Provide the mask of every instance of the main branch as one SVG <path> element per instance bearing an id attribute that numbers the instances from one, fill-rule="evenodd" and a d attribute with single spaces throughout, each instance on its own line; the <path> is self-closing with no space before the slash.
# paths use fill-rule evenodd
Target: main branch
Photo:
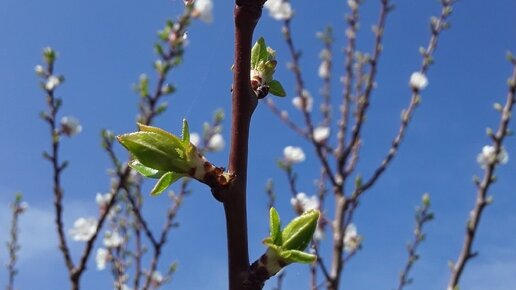
<path id="1" fill-rule="evenodd" d="M 220 192 L 214 192 L 215 196 L 219 197 L 223 203 L 226 217 L 229 276 L 229 290 L 256 289 L 261 289 L 261 286 L 244 285 L 247 277 L 247 271 L 249 267 L 249 260 L 247 234 L 246 196 L 247 174 L 247 164 L 249 129 L 252 114 L 257 106 L 257 98 L 250 85 L 250 72 L 252 40 L 254 29 L 261 15 L 264 0 L 237 0 L 234 10 L 235 32 L 235 46 L 232 103 L 232 115 L 231 144 L 228 170 L 236 176 L 230 188 Z"/>

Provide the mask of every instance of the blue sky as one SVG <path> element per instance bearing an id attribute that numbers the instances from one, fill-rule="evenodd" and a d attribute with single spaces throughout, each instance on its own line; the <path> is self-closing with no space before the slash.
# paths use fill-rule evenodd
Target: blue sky
<path id="1" fill-rule="evenodd" d="M 63 114 L 78 116 L 84 129 L 80 135 L 63 141 L 62 155 L 72 163 L 64 174 L 65 204 L 65 222 L 68 229 L 78 216 L 96 216 L 95 193 L 107 191 L 110 182 L 105 170 L 111 165 L 100 147 L 99 131 L 106 127 L 120 134 L 134 129 L 137 97 L 130 88 L 141 73 L 152 73 L 154 33 L 169 19 L 182 11 L 182 1 L 127 1 L 2 0 L 0 4 L 0 101 L 0 241 L 6 241 L 8 222 L 8 204 L 17 191 L 22 191 L 32 208 L 22 217 L 20 273 L 17 281 L 18 289 L 67 289 L 63 260 L 58 251 L 53 223 L 50 166 L 40 156 L 49 144 L 47 126 L 37 116 L 45 105 L 33 68 L 41 62 L 41 48 L 52 45 L 60 54 L 56 70 L 66 76 L 66 82 L 57 92 L 64 100 Z M 436 220 L 427 227 L 428 239 L 422 247 L 421 258 L 413 274 L 416 284 L 410 289 L 444 289 L 448 278 L 447 261 L 455 258 L 462 243 L 464 223 L 474 200 L 473 174 L 481 175 L 481 170 L 474 159 L 488 140 L 484 133 L 487 126 L 497 127 L 499 114 L 491 108 L 494 102 L 504 102 L 506 81 L 511 69 L 504 56 L 507 50 L 516 51 L 516 2 L 509 0 L 488 1 L 472 0 L 457 3 L 450 30 L 444 33 L 435 56 L 436 62 L 428 74 L 430 85 L 423 93 L 423 100 L 399 154 L 386 174 L 365 197 L 356 218 L 359 232 L 365 237 L 363 250 L 351 263 L 344 276 L 344 289 L 390 289 L 396 286 L 398 272 L 406 258 L 405 244 L 411 237 L 413 212 L 423 192 L 430 192 Z M 389 16 L 376 90 L 364 130 L 364 147 L 358 170 L 367 176 L 381 160 L 398 128 L 400 111 L 408 102 L 411 93 L 407 84 L 410 74 L 420 67 L 418 47 L 427 43 L 429 17 L 439 12 L 439 2 L 398 0 L 395 11 Z M 189 31 L 189 43 L 184 64 L 170 75 L 178 90 L 168 101 L 170 109 L 156 124 L 179 133 L 181 118 L 188 117 L 192 131 L 200 131 L 203 121 L 210 119 L 215 109 L 222 108 L 229 112 L 232 56 L 232 1 L 215 2 L 214 22 L 209 25 L 196 21 Z M 193 194 L 187 198 L 178 215 L 179 228 L 172 231 L 164 261 L 179 261 L 179 270 L 172 283 L 164 289 L 224 289 L 226 284 L 226 251 L 223 211 L 205 186 L 194 186 Z M 256 258 L 265 250 L 260 242 L 267 234 L 266 197 L 263 190 L 266 179 L 275 178 L 280 214 L 286 218 L 294 216 L 289 203 L 290 196 L 283 173 L 274 165 L 286 145 L 302 146 L 308 154 L 307 161 L 295 167 L 299 175 L 298 189 L 314 194 L 313 180 L 320 170 L 310 145 L 282 125 L 262 103 L 254 114 L 250 151 L 248 220 L 251 257 Z M 514 290 L 516 283 L 515 179 L 516 163 L 511 160 L 498 171 L 499 180 L 492 189 L 495 203 L 488 208 L 475 246 L 481 253 L 469 266 L 462 284 L 465 290 Z M 294 6 L 293 36 L 303 55 L 301 62 L 308 88 L 316 98 L 320 83 L 317 75 L 319 44 L 314 35 L 328 24 L 333 25 L 336 37 L 334 75 L 342 74 L 345 1 L 298 1 Z M 286 89 L 289 97 L 275 101 L 298 122 L 302 117 L 291 105 L 294 89 L 293 77 L 285 68 L 288 59 L 279 24 L 265 13 L 254 36 L 265 36 L 269 45 L 276 49 L 279 66 L 276 74 Z M 372 36 L 370 27 L 377 14 L 379 1 L 367 0 L 364 6 L 359 44 L 364 50 L 370 49 Z M 112 289 L 109 271 L 98 272 L 92 261 L 83 280 L 83 289 Z M 146 212 L 154 228 L 160 228 L 165 210 L 162 198 L 146 198 Z M 295 266 L 288 269 L 285 289 L 298 289 L 306 284 L 306 267 Z M 225 150 L 209 157 L 215 164 L 226 165 L 227 145 Z M 516 154 L 516 140 L 510 137 L 505 145 L 512 159 Z M 341 88 L 335 80 L 332 93 L 339 97 Z M 76 257 L 83 245 L 71 242 Z M 6 263 L 6 250 L 1 250 L 0 263 Z M 0 284 L 5 284 L 4 272 L 0 277 Z"/>

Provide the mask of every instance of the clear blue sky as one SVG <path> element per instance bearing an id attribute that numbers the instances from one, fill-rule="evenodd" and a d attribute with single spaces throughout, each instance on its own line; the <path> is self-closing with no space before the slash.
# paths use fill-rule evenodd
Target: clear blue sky
<path id="1" fill-rule="evenodd" d="M 127 1 L 1 0 L 0 5 L 0 133 L 0 242 L 6 242 L 8 222 L 8 203 L 17 191 L 23 192 L 31 208 L 22 218 L 20 273 L 17 280 L 18 288 L 26 290 L 55 290 L 68 288 L 63 260 L 57 248 L 53 219 L 50 166 L 40 155 L 49 145 L 48 128 L 37 116 L 45 105 L 33 68 L 41 62 L 41 48 L 52 45 L 59 53 L 57 72 L 65 74 L 66 82 L 57 92 L 65 100 L 62 113 L 77 116 L 85 129 L 80 135 L 63 141 L 62 155 L 72 164 L 64 173 L 65 221 L 67 230 L 77 217 L 96 215 L 95 193 L 107 191 L 110 182 L 105 170 L 111 165 L 100 147 L 99 131 L 104 127 L 121 134 L 134 128 L 137 97 L 130 88 L 142 71 L 152 75 L 152 45 L 156 33 L 168 18 L 178 15 L 182 9 L 182 1 Z M 482 174 L 475 160 L 482 146 L 489 141 L 484 133 L 487 126 L 497 127 L 498 115 L 491 106 L 504 100 L 510 67 L 504 58 L 507 50 L 516 51 L 516 2 L 511 0 L 486 1 L 472 0 L 457 3 L 450 30 L 444 33 L 429 76 L 430 85 L 423 93 L 423 101 L 399 154 L 389 170 L 364 199 L 356 219 L 359 232 L 365 237 L 363 250 L 351 263 L 345 274 L 343 289 L 369 290 L 395 288 L 399 271 L 406 257 L 405 244 L 411 237 L 414 208 L 423 192 L 431 192 L 436 219 L 428 228 L 428 239 L 422 247 L 422 258 L 413 274 L 416 284 L 411 289 L 427 290 L 444 289 L 448 276 L 447 261 L 455 258 L 462 241 L 464 224 L 474 200 L 473 174 Z M 434 0 L 393 1 L 398 8 L 389 16 L 378 82 L 365 128 L 363 153 L 358 170 L 367 175 L 381 160 L 398 128 L 400 111 L 408 102 L 410 94 L 407 83 L 411 73 L 420 67 L 418 47 L 427 43 L 429 17 L 439 12 L 439 2 Z M 193 131 L 201 131 L 202 122 L 211 118 L 213 110 L 221 107 L 229 113 L 232 53 L 232 1 L 217 1 L 215 5 L 214 22 L 209 25 L 196 21 L 189 31 L 190 44 L 181 68 L 171 74 L 171 80 L 179 89 L 169 100 L 170 109 L 157 123 L 164 128 L 178 133 L 182 117 L 188 117 Z M 163 261 L 179 260 L 179 270 L 172 283 L 163 289 L 224 289 L 226 284 L 226 249 L 223 210 L 205 186 L 195 186 L 193 194 L 187 198 L 178 215 L 179 228 L 173 231 Z M 318 164 L 309 145 L 277 121 L 262 103 L 253 118 L 250 153 L 248 221 L 251 258 L 256 258 L 265 250 L 260 241 L 267 235 L 266 197 L 262 190 L 269 176 L 276 180 L 279 212 L 286 218 L 294 216 L 289 203 L 290 195 L 282 172 L 274 165 L 286 145 L 302 146 L 309 155 L 306 162 L 298 166 L 299 190 L 314 194 L 313 180 L 319 172 Z M 469 265 L 461 290 L 514 290 L 516 286 L 516 225 L 515 204 L 516 140 L 510 137 L 505 145 L 512 159 L 498 171 L 499 182 L 492 188 L 495 203 L 487 209 L 475 247 L 481 254 Z M 342 74 L 345 1 L 298 1 L 294 6 L 293 37 L 303 52 L 302 65 L 308 87 L 315 97 L 321 84 L 317 76 L 319 44 L 314 34 L 328 24 L 333 24 L 336 38 L 334 74 Z M 283 83 L 289 96 L 275 101 L 299 122 L 301 116 L 291 105 L 294 89 L 293 76 L 284 68 L 288 58 L 278 24 L 265 13 L 254 36 L 265 36 L 269 45 L 278 50 L 279 66 L 277 76 Z M 378 11 L 377 1 L 367 0 L 362 18 L 360 47 L 369 50 L 372 37 L 370 27 Z M 97 272 L 92 258 L 83 281 L 83 289 L 112 289 L 109 271 Z M 146 198 L 146 211 L 154 228 L 159 229 L 165 213 L 161 198 Z M 285 289 L 298 289 L 306 284 L 306 267 L 288 268 Z M 208 158 L 222 166 L 226 162 L 227 149 Z M 82 249 L 82 244 L 71 242 L 75 257 Z M 332 92 L 339 97 L 341 89 L 336 80 Z M 2 266 L 7 260 L 6 251 L 2 248 L 0 259 Z M 5 272 L 0 272 L 0 285 L 5 284 Z"/>

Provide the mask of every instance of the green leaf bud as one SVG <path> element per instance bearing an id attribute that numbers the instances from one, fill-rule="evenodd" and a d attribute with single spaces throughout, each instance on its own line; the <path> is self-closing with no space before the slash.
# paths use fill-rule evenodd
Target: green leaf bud
<path id="1" fill-rule="evenodd" d="M 138 132 L 117 136 L 118 141 L 140 161 L 145 166 L 166 172 L 171 171 L 186 174 L 190 168 L 188 157 L 187 150 L 179 138 L 163 130 L 156 127 L 148 126 L 142 124 L 138 124 L 140 131 Z"/>
<path id="2" fill-rule="evenodd" d="M 282 232 L 282 245 L 283 249 L 290 250 L 298 250 L 302 251 L 306 249 L 312 239 L 314 233 L 316 229 L 318 220 L 320 214 L 318 210 L 311 210 L 304 213 L 290 222 L 284 229 Z"/>
<path id="3" fill-rule="evenodd" d="M 271 206 L 270 213 L 270 234 L 271 242 L 275 245 L 281 245 L 282 240 L 280 221 L 279 215 L 275 208 Z"/>

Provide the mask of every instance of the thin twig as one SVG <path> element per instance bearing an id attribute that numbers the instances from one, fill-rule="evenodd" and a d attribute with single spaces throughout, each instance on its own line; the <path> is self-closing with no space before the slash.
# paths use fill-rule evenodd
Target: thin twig
<path id="1" fill-rule="evenodd" d="M 379 18 L 375 30 L 375 38 L 374 53 L 370 60 L 370 70 L 364 92 L 357 100 L 357 111 L 355 124 L 352 129 L 351 138 L 347 147 L 344 145 L 343 151 L 337 154 L 337 167 L 338 172 L 344 171 L 342 167 L 346 162 L 349 155 L 353 150 L 357 151 L 361 129 L 364 122 L 364 117 L 368 107 L 370 96 L 374 87 L 378 61 L 382 50 L 383 34 L 385 27 L 387 14 L 392 8 L 387 0 L 381 0 L 381 6 Z M 349 206 L 349 202 L 347 198 L 343 193 L 343 186 L 334 187 L 335 195 L 335 217 L 333 223 L 334 234 L 333 237 L 333 248 L 330 278 L 328 281 L 328 290 L 337 290 L 339 287 L 341 275 L 345 260 L 341 257 L 344 250 L 344 241 L 345 229 L 347 225 L 345 219 L 347 210 Z M 341 176 L 342 182 L 345 180 L 346 176 Z M 349 91 L 351 91 L 351 84 L 349 84 Z M 346 72 L 349 76 L 350 71 Z"/>
<path id="2" fill-rule="evenodd" d="M 350 140 L 347 146 L 345 145 L 341 156 L 339 154 L 339 166 L 343 166 L 352 150 L 357 149 L 356 144 L 359 140 L 362 127 L 365 122 L 364 118 L 369 106 L 371 95 L 375 85 L 379 59 L 383 48 L 383 39 L 386 21 L 388 13 L 392 10 L 389 0 L 381 0 L 381 9 L 379 18 L 377 23 L 373 30 L 375 34 L 375 44 L 373 53 L 369 61 L 370 65 L 370 69 L 363 94 L 359 95 L 357 102 L 357 109 L 355 119 L 355 123 L 352 130 Z M 351 84 L 349 84 L 349 89 L 346 90 L 351 91 Z M 352 68 L 348 73 L 352 72 Z"/>
<path id="3" fill-rule="evenodd" d="M 386 156 L 370 178 L 359 188 L 357 188 L 355 194 L 358 196 L 368 189 L 373 186 L 378 179 L 386 169 L 397 153 L 406 131 L 416 109 L 420 101 L 420 91 L 416 88 L 412 88 L 412 96 L 409 105 L 402 113 L 400 127 L 397 134 L 393 140 L 390 148 Z M 432 62 L 432 57 L 435 52 L 441 32 L 448 27 L 447 20 L 451 13 L 452 5 L 455 1 L 447 0 L 442 0 L 442 8 L 439 18 L 433 18 L 431 29 L 431 36 L 428 44 L 423 53 L 423 59 L 421 67 L 421 73 L 426 74 Z"/>
<path id="4" fill-rule="evenodd" d="M 314 127 L 311 115 L 307 105 L 307 96 L 305 96 L 305 87 L 301 72 L 300 64 L 299 66 L 300 52 L 295 47 L 291 34 L 291 19 L 284 20 L 283 32 L 286 43 L 292 59 L 291 69 L 294 73 L 296 84 L 296 93 L 301 98 L 302 104 L 301 104 L 303 116 L 309 133 L 310 139 L 315 148 L 317 155 L 328 175 L 329 179 L 334 186 L 339 185 L 328 162 L 327 158 L 324 157 L 325 147 L 323 142 L 317 142 L 313 137 Z"/>
<path id="5" fill-rule="evenodd" d="M 15 290 L 14 285 L 15 277 L 18 273 L 18 270 L 16 269 L 16 265 L 18 258 L 18 253 L 20 249 L 19 238 L 19 219 L 21 215 L 27 209 L 27 205 L 23 200 L 22 196 L 19 192 L 18 194 L 16 194 L 15 200 L 11 206 L 12 212 L 11 224 L 10 231 L 10 238 L 7 244 L 9 255 L 9 260 L 7 264 L 8 276 L 8 280 L 6 290 Z"/>
<path id="6" fill-rule="evenodd" d="M 61 174 L 67 164 L 65 160 L 62 164 L 59 159 L 59 152 L 61 133 L 57 123 L 57 115 L 61 105 L 61 100 L 54 96 L 55 86 L 48 86 L 44 85 L 43 87 L 46 94 L 46 99 L 49 111 L 42 114 L 43 119 L 49 124 L 51 140 L 51 153 L 44 152 L 44 157 L 51 162 L 53 173 L 53 190 L 54 196 L 55 222 L 59 243 L 59 248 L 62 252 L 71 280 L 74 266 L 64 231 L 63 216 L 63 197 L 64 193 L 61 184 Z M 45 85 L 49 82 L 50 78 L 54 76 L 54 71 L 55 53 L 49 48 L 45 50 L 44 55 L 53 55 L 53 57 L 49 56 L 44 58 L 46 59 Z M 74 284 L 76 282 L 70 281 Z M 71 289 L 75 288 L 73 285 Z"/>
<path id="7" fill-rule="evenodd" d="M 320 109 L 322 114 L 323 121 L 322 122 L 323 126 L 329 127 L 331 124 L 331 84 L 332 76 L 331 78 L 332 60 L 332 48 L 334 40 L 331 27 L 327 27 L 323 32 L 321 32 L 319 37 L 322 41 L 324 46 L 320 54 L 321 61 L 320 65 L 319 74 L 323 81 L 323 84 L 321 90 L 321 94 L 323 98 L 323 102 Z"/>
<path id="8" fill-rule="evenodd" d="M 309 134 L 305 130 L 301 128 L 289 118 L 287 111 L 282 111 L 277 108 L 273 100 L 269 98 L 268 97 L 265 101 L 270 110 L 283 122 L 291 129 L 296 133 L 301 136 L 305 138 L 309 138 Z"/>
<path id="9" fill-rule="evenodd" d="M 430 201 L 429 197 L 426 193 L 423 197 L 421 206 L 417 207 L 416 211 L 415 220 L 416 224 L 415 226 L 413 239 L 411 243 L 407 246 L 408 258 L 406 263 L 400 275 L 397 290 L 403 290 L 404 287 L 412 283 L 412 279 L 409 278 L 410 271 L 411 271 L 415 263 L 419 258 L 417 251 L 419 246 L 424 240 L 426 236 L 423 232 L 424 225 L 433 219 L 433 214 L 430 210 Z"/>
<path id="10" fill-rule="evenodd" d="M 359 2 L 355 0 L 356 5 L 350 7 L 351 9 L 351 14 L 347 16 L 346 20 L 347 20 L 348 27 L 346 31 L 347 45 L 345 49 L 345 66 L 346 72 L 343 79 L 344 88 L 343 91 L 343 100 L 340 108 L 341 114 L 338 124 L 338 132 L 337 137 L 338 143 L 336 151 L 337 155 L 337 171 L 342 176 L 344 176 L 343 168 L 346 160 L 344 154 L 347 130 L 349 121 L 350 109 L 352 101 L 351 97 L 352 93 L 352 87 L 354 75 L 353 67 L 354 61 L 354 57 L 356 50 L 356 37 L 358 33 L 359 25 Z"/>
<path id="11" fill-rule="evenodd" d="M 187 195 L 188 191 L 187 187 L 189 183 L 189 179 L 182 179 L 181 187 L 177 196 L 173 196 L 172 200 L 173 202 L 170 208 L 168 209 L 166 218 L 158 241 L 153 247 L 153 255 L 150 266 L 149 270 L 149 274 L 141 290 L 149 290 L 152 282 L 152 274 L 156 271 L 163 247 L 166 243 L 168 234 L 174 224 L 174 220 L 177 215 L 179 209 L 185 196 Z"/>
<path id="12" fill-rule="evenodd" d="M 495 169 L 500 164 L 496 161 L 486 165 L 483 178 L 481 182 L 477 183 L 476 203 L 470 214 L 467 224 L 466 231 L 462 248 L 456 261 L 451 268 L 451 275 L 447 290 L 455 290 L 458 286 L 462 275 L 468 262 L 472 258 L 478 254 L 472 250 L 473 243 L 475 239 L 483 212 L 486 206 L 490 204 L 488 194 L 489 187 L 495 182 Z M 516 99 L 516 60 L 511 58 L 513 69 L 512 74 L 509 80 L 509 86 L 505 104 L 501 112 L 500 124 L 495 134 L 491 136 L 494 153 L 497 159 L 503 147 L 503 142 L 508 133 L 508 126 Z"/>

